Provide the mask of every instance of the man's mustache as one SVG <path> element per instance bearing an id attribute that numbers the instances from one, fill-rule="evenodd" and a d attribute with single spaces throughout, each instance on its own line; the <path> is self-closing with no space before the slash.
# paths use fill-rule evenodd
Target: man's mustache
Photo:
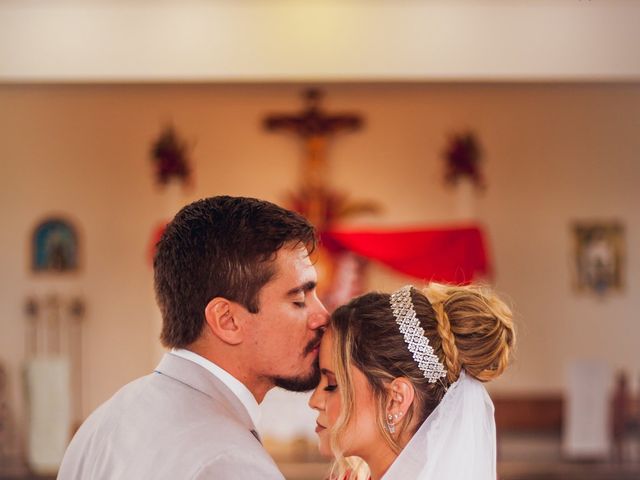
<path id="1" fill-rule="evenodd" d="M 323 336 L 324 332 L 324 330 L 323 329 L 318 331 L 314 339 L 311 340 L 305 348 L 303 352 L 305 356 L 312 352 L 313 350 L 319 346 Z"/>

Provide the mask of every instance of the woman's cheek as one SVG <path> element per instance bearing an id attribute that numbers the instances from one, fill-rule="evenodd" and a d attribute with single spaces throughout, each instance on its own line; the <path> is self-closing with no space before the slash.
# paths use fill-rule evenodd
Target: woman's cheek
<path id="1" fill-rule="evenodd" d="M 331 427 L 335 424 L 340 414 L 340 398 L 337 392 L 333 392 L 333 394 L 328 397 L 326 401 L 326 409 L 327 417 Z"/>

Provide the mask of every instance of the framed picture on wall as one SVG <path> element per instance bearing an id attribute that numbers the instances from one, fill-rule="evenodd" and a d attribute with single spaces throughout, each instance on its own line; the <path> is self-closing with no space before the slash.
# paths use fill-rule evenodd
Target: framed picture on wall
<path id="1" fill-rule="evenodd" d="M 32 271 L 39 273 L 61 273 L 78 271 L 79 265 L 78 252 L 79 248 L 77 230 L 71 222 L 58 217 L 51 217 L 43 220 L 35 227 L 32 237 L 31 262 Z"/>
<path id="2" fill-rule="evenodd" d="M 603 222 L 576 222 L 573 226 L 575 265 L 575 285 L 577 290 L 597 293 L 601 295 L 613 291 L 621 291 L 623 287 L 624 245 L 624 226 L 619 222 L 613 221 Z"/>

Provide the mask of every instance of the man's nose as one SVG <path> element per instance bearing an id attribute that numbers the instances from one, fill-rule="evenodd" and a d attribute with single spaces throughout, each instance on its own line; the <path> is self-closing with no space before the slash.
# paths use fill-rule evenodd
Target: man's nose
<path id="1" fill-rule="evenodd" d="M 316 310 L 310 317 L 310 329 L 316 329 L 321 328 L 326 326 L 328 322 L 329 316 L 328 312 L 320 300 L 317 300 Z"/>

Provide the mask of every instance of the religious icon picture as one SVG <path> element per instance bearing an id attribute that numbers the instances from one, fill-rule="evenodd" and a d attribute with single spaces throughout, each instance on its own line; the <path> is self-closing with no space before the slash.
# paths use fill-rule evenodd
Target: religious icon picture
<path id="1" fill-rule="evenodd" d="M 624 235 L 624 226 L 617 222 L 582 222 L 574 224 L 573 229 L 575 248 L 575 283 L 578 291 L 589 291 L 600 294 L 623 289 Z"/>
<path id="2" fill-rule="evenodd" d="M 75 227 L 69 222 L 60 218 L 47 218 L 38 224 L 34 230 L 32 238 L 32 270 L 37 273 L 47 272 L 52 273 L 59 273 L 76 271 L 79 267 L 78 252 L 78 236 Z"/>

